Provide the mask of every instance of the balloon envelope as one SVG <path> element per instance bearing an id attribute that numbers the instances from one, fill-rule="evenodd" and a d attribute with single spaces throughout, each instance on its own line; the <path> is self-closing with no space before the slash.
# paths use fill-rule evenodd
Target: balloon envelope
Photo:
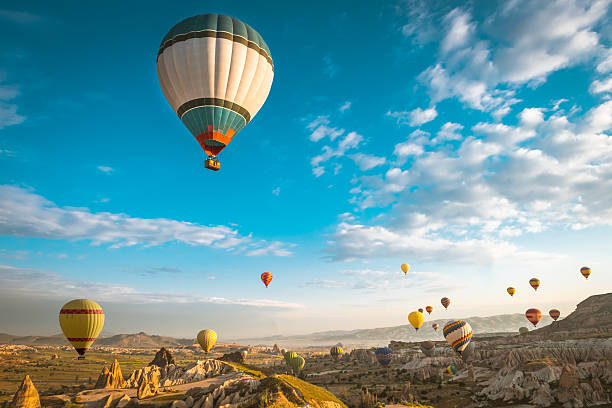
<path id="1" fill-rule="evenodd" d="M 515 294 L 516 290 L 514 287 L 508 287 L 507 289 L 508 295 L 509 293 L 511 297 L 512 296 Z"/>
<path id="2" fill-rule="evenodd" d="M 456 374 L 456 367 L 453 365 L 448 365 L 446 369 L 446 373 L 452 375 Z"/>
<path id="3" fill-rule="evenodd" d="M 555 321 L 560 317 L 560 311 L 556 309 L 551 309 L 549 312 L 550 317 Z"/>
<path id="4" fill-rule="evenodd" d="M 447 342 L 456 352 L 461 353 L 467 346 L 470 342 L 472 337 L 472 329 L 468 322 L 461 320 L 448 322 L 443 329 L 443 333 L 445 338 Z"/>
<path id="5" fill-rule="evenodd" d="M 406 275 L 409 270 L 410 266 L 407 264 L 402 264 L 401 267 L 401 269 Z"/>
<path id="6" fill-rule="evenodd" d="M 383 348 L 378 348 L 375 352 L 376 357 L 378 362 L 384 367 L 387 367 L 390 363 L 392 359 L 392 349 L 391 349 L 387 347 L 381 347 Z"/>
<path id="7" fill-rule="evenodd" d="M 171 107 L 208 155 L 218 155 L 252 119 L 260 109 L 268 96 L 274 76 L 274 67 L 269 48 L 261 36 L 251 27 L 235 18 L 217 14 L 205 14 L 188 18 L 175 25 L 162 40 L 157 56 L 157 72 L 162 91 Z"/>
<path id="8" fill-rule="evenodd" d="M 300 373 L 303 368 L 305 364 L 305 362 L 304 358 L 296 354 L 296 355 L 290 357 L 288 362 L 288 366 L 292 369 L 294 373 Z"/>
<path id="9" fill-rule="evenodd" d="M 423 353 L 428 357 L 430 357 L 434 354 L 435 350 L 435 345 L 436 344 L 431 341 L 426 341 L 422 343 L 421 342 L 420 348 Z"/>
<path id="10" fill-rule="evenodd" d="M 446 297 L 444 297 L 441 299 L 441 303 L 445 308 L 446 310 L 450 304 L 450 299 Z"/>
<path id="11" fill-rule="evenodd" d="M 343 352 L 342 348 L 338 346 L 335 346 L 330 349 L 330 354 L 334 360 L 339 361 L 342 356 Z"/>
<path id="12" fill-rule="evenodd" d="M 105 317 L 103 310 L 98 303 L 87 299 L 75 299 L 65 304 L 60 311 L 59 316 L 59 320 L 60 326 L 65 336 L 75 349 L 80 356 L 84 355 L 94 342 L 100 333 L 104 325 Z"/>
<path id="13" fill-rule="evenodd" d="M 261 279 L 264 284 L 265 284 L 266 287 L 266 289 L 273 278 L 273 275 L 269 272 L 265 272 L 261 274 Z"/>
<path id="14" fill-rule="evenodd" d="M 202 349 L 207 353 L 210 351 L 216 342 L 217 338 L 217 334 L 214 330 L 206 329 L 199 332 L 197 336 L 197 340 Z"/>
<path id="15" fill-rule="evenodd" d="M 535 327 L 540 320 L 542 315 L 542 314 L 540 310 L 535 308 L 531 308 L 526 311 L 525 315 L 528 320 L 529 320 Z"/>
<path id="16" fill-rule="evenodd" d="M 587 267 L 585 266 L 580 269 L 581 274 L 586 278 L 587 280 L 591 273 L 591 271 L 590 267 Z"/>
<path id="17" fill-rule="evenodd" d="M 433 326 L 431 327 L 435 330 L 433 331 L 437 331 L 438 327 L 439 329 L 439 324 L 435 323 L 431 325 Z"/>
<path id="18" fill-rule="evenodd" d="M 537 278 L 531 278 L 529 282 L 533 289 L 537 291 L 537 290 L 540 285 L 540 280 Z"/>
<path id="19" fill-rule="evenodd" d="M 525 334 L 529 332 L 529 329 L 526 327 L 520 327 L 519 330 L 519 334 Z"/>
<path id="20" fill-rule="evenodd" d="M 467 361 L 472 358 L 474 354 L 475 346 L 474 341 L 471 341 L 465 348 L 461 353 L 460 355 L 463 361 Z"/>
<path id="21" fill-rule="evenodd" d="M 411 325 L 418 331 L 418 330 L 422 325 L 425 319 L 424 315 L 419 311 L 412 311 L 408 316 L 408 320 Z"/>
<path id="22" fill-rule="evenodd" d="M 431 306 L 426 306 L 425 310 L 426 310 L 428 314 L 431 314 L 434 308 Z"/>

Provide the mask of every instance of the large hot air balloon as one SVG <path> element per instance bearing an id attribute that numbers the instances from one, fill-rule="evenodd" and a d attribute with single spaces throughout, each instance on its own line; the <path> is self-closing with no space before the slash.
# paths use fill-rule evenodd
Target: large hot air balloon
<path id="1" fill-rule="evenodd" d="M 405 275 L 408 273 L 410 266 L 407 264 L 402 264 L 401 266 L 401 270 L 403 271 Z"/>
<path id="2" fill-rule="evenodd" d="M 263 39 L 254 29 L 237 19 L 220 14 L 204 14 L 185 19 L 173 27 L 162 40 L 157 56 L 157 72 L 162 91 L 170 105 L 207 154 L 206 168 L 219 171 L 220 163 L 217 156 L 252 119 L 263 105 L 270 91 L 274 74 L 274 67 L 269 48 Z"/>
<path id="3" fill-rule="evenodd" d="M 418 311 L 419 313 L 423 313 L 424 312 L 423 308 L 419 308 Z"/>
<path id="4" fill-rule="evenodd" d="M 299 374 L 303 368 L 305 364 L 305 362 L 304 358 L 296 354 L 295 354 L 288 359 L 288 366 L 293 370 L 294 374 Z"/>
<path id="5" fill-rule="evenodd" d="M 523 335 L 524 334 L 528 333 L 529 331 L 530 330 L 526 327 L 520 327 L 519 330 L 519 334 Z"/>
<path id="6" fill-rule="evenodd" d="M 421 312 L 417 311 L 412 311 L 408 316 L 408 320 L 410 324 L 414 327 L 417 332 L 420 327 L 421 327 L 425 319 L 424 315 Z"/>
<path id="7" fill-rule="evenodd" d="M 330 350 L 330 355 L 331 355 L 333 360 L 337 361 L 341 359 L 343 352 L 342 348 L 338 346 L 333 346 Z"/>
<path id="8" fill-rule="evenodd" d="M 591 273 L 591 271 L 590 267 L 587 267 L 585 266 L 580 269 L 581 274 L 586 278 L 587 280 Z"/>
<path id="9" fill-rule="evenodd" d="M 445 308 L 446 310 L 450 304 L 450 299 L 446 297 L 444 297 L 441 299 L 441 303 Z"/>
<path id="10" fill-rule="evenodd" d="M 472 335 L 472 329 L 468 322 L 461 320 L 451 321 L 446 324 L 443 329 L 443 333 L 445 338 L 447 342 L 457 353 L 461 354 L 462 352 L 467 346 L 470 343 Z"/>
<path id="11" fill-rule="evenodd" d="M 431 306 L 426 306 L 425 310 L 426 310 L 428 314 L 431 314 L 434 308 Z"/>
<path id="12" fill-rule="evenodd" d="M 542 315 L 541 311 L 535 308 L 531 308 L 526 311 L 525 316 L 535 327 L 537 324 L 540 320 Z"/>
<path id="13" fill-rule="evenodd" d="M 536 292 L 537 290 L 540 285 L 540 280 L 536 278 L 531 278 L 529 282 L 532 287 Z"/>
<path id="14" fill-rule="evenodd" d="M 453 365 L 448 365 L 446 369 L 446 373 L 450 375 L 455 375 L 457 371 L 455 366 Z"/>
<path id="15" fill-rule="evenodd" d="M 422 343 L 421 342 L 420 348 L 423 353 L 428 357 L 430 357 L 434 354 L 435 350 L 435 345 L 436 344 L 431 341 L 426 341 Z"/>
<path id="16" fill-rule="evenodd" d="M 392 349 L 391 349 L 387 347 L 381 347 L 383 348 L 378 348 L 375 352 L 376 357 L 378 362 L 384 367 L 387 367 L 390 363 L 392 359 Z"/>
<path id="17" fill-rule="evenodd" d="M 289 364 L 290 359 L 294 358 L 294 357 L 298 356 L 296 352 L 288 351 L 284 353 L 283 356 L 288 366 Z"/>
<path id="18" fill-rule="evenodd" d="M 560 317 L 560 311 L 556 309 L 551 309 L 549 312 L 550 317 L 555 321 Z"/>
<path id="19" fill-rule="evenodd" d="M 516 290 L 514 287 L 509 287 L 508 286 L 507 291 L 510 296 L 513 296 L 515 294 Z"/>
<path id="20" fill-rule="evenodd" d="M 264 284 L 265 284 L 266 287 L 266 289 L 273 278 L 273 275 L 269 272 L 265 272 L 261 274 L 261 279 Z"/>
<path id="21" fill-rule="evenodd" d="M 431 325 L 433 326 L 431 327 L 435 330 L 433 331 L 437 331 L 438 327 L 439 329 L 439 324 L 435 323 Z"/>
<path id="22" fill-rule="evenodd" d="M 94 342 L 100 333 L 104 325 L 105 317 L 104 312 L 98 303 L 87 299 L 75 299 L 65 304 L 60 311 L 59 316 L 59 322 L 62 330 L 67 339 L 75 349 L 79 355 L 78 359 L 85 359 L 84 355 Z"/>
<path id="23" fill-rule="evenodd" d="M 197 336 L 197 340 L 199 344 L 206 354 L 212 349 L 212 348 L 216 342 L 217 338 L 217 333 L 211 329 L 207 329 L 199 332 Z"/>

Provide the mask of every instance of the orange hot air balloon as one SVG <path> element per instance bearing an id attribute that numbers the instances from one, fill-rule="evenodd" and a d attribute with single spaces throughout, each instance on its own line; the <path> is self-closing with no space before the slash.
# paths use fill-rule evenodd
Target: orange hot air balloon
<path id="1" fill-rule="evenodd" d="M 515 294 L 516 290 L 514 287 L 509 287 L 508 286 L 507 291 L 510 296 L 513 296 Z"/>
<path id="2" fill-rule="evenodd" d="M 269 272 L 265 272 L 261 274 L 261 279 L 264 284 L 265 284 L 266 288 L 267 288 L 269 284 L 272 280 L 273 279 L 273 275 Z"/>
<path id="3" fill-rule="evenodd" d="M 444 297 L 441 299 L 441 303 L 445 308 L 446 310 L 450 304 L 450 299 L 446 297 Z"/>
<path id="4" fill-rule="evenodd" d="M 432 310 L 433 312 L 433 307 L 431 306 L 426 306 L 425 310 L 426 310 L 428 314 L 431 314 Z"/>
<path id="5" fill-rule="evenodd" d="M 537 291 L 537 290 L 540 285 L 540 280 L 537 278 L 531 278 L 529 282 L 533 289 Z"/>
<path id="6" fill-rule="evenodd" d="M 589 275 L 591 274 L 591 270 L 590 267 L 587 267 L 585 266 L 580 269 L 581 274 L 586 278 L 584 279 L 588 279 Z"/>
<path id="7" fill-rule="evenodd" d="M 526 311 L 525 315 L 526 317 L 534 326 L 535 327 L 540 320 L 542 315 L 541 311 L 535 308 L 531 308 Z"/>
<path id="8" fill-rule="evenodd" d="M 560 317 L 560 311 L 556 309 L 551 309 L 549 312 L 550 317 L 555 321 Z"/>

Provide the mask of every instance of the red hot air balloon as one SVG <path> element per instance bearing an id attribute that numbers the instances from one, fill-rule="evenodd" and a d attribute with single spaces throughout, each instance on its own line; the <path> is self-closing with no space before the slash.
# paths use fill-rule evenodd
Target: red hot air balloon
<path id="1" fill-rule="evenodd" d="M 525 315 L 526 317 L 534 326 L 535 327 L 540 320 L 542 316 L 542 314 L 540 310 L 535 308 L 531 308 L 526 311 Z"/>
<path id="2" fill-rule="evenodd" d="M 261 274 L 261 279 L 264 284 L 265 284 L 266 288 L 267 288 L 269 284 L 272 280 L 273 279 L 273 275 L 269 272 L 265 272 Z"/>
<path id="3" fill-rule="evenodd" d="M 444 297 L 441 299 L 441 303 L 445 308 L 446 310 L 450 304 L 450 299 L 446 297 Z"/>
<path id="4" fill-rule="evenodd" d="M 423 313 L 423 308 L 419 308 L 418 311 L 419 313 Z"/>
<path id="5" fill-rule="evenodd" d="M 560 317 L 560 311 L 556 309 L 551 309 L 549 312 L 550 317 L 555 321 Z"/>
<path id="6" fill-rule="evenodd" d="M 580 269 L 581 274 L 586 278 L 584 279 L 588 279 L 588 278 L 591 273 L 591 269 L 588 267 L 585 266 Z"/>
<path id="7" fill-rule="evenodd" d="M 536 292 L 537 290 L 540 285 L 540 280 L 537 278 L 531 278 L 529 282 L 532 287 Z"/>
<path id="8" fill-rule="evenodd" d="M 432 310 L 433 312 L 433 307 L 431 306 L 426 306 L 425 310 L 426 310 L 428 314 L 431 314 Z"/>

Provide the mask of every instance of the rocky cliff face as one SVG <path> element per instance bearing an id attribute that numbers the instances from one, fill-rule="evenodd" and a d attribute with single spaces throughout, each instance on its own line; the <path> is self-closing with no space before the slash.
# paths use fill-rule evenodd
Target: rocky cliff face
<path id="1" fill-rule="evenodd" d="M 221 361 L 234 362 L 241 363 L 241 364 L 245 362 L 245 357 L 242 353 L 238 352 L 231 352 L 233 353 L 228 353 L 223 355 L 220 359 Z"/>
<path id="2" fill-rule="evenodd" d="M 96 383 L 95 388 L 107 388 L 111 389 L 120 388 L 124 388 L 126 384 L 125 380 L 122 374 L 120 366 L 116 358 L 109 368 L 104 367 Z"/>
<path id="3" fill-rule="evenodd" d="M 40 408 L 41 405 L 38 392 L 35 387 L 30 378 L 29 375 L 26 375 L 21 384 L 19 388 L 15 394 L 12 402 L 8 404 L 8 407 L 13 408 Z"/>
<path id="4" fill-rule="evenodd" d="M 162 347 L 156 354 L 154 359 L 149 364 L 149 366 L 154 365 L 161 367 L 165 367 L 169 365 L 174 365 L 175 361 L 171 353 L 166 348 Z"/>
<path id="5" fill-rule="evenodd" d="M 148 381 L 152 381 L 155 377 L 159 386 L 166 387 L 198 381 L 208 378 L 214 377 L 231 372 L 236 370 L 231 366 L 223 363 L 218 360 L 208 360 L 202 361 L 198 361 L 185 367 L 179 367 L 175 365 L 170 365 L 163 367 L 159 367 L 155 365 L 145 367 L 139 370 L 135 370 L 127 381 L 127 387 L 130 388 L 140 387 L 144 378 Z"/>
<path id="6" fill-rule="evenodd" d="M 577 305 L 576 310 L 563 319 L 553 323 L 548 326 L 532 331 L 529 335 L 548 335 L 561 332 L 570 332 L 574 337 L 582 332 L 587 333 L 596 332 L 607 333 L 612 331 L 612 293 L 591 296 Z"/>

